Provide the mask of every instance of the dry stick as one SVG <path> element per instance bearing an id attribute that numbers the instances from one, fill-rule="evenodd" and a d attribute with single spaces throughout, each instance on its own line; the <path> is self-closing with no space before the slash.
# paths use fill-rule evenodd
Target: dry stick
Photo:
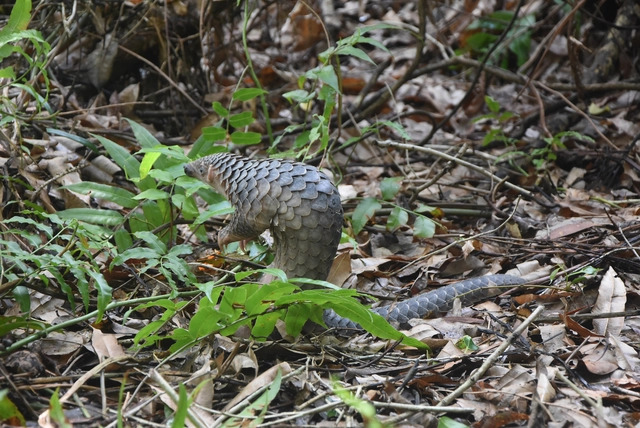
<path id="1" fill-rule="evenodd" d="M 223 425 L 228 419 L 241 417 L 238 415 L 243 409 L 250 405 L 268 388 L 273 384 L 269 383 L 259 387 L 234 406 L 226 411 L 220 412 L 220 417 L 214 421 L 212 427 L 218 427 Z M 305 370 L 306 366 L 301 366 L 295 370 L 282 376 L 281 383 L 292 377 L 297 376 Z"/>
<path id="2" fill-rule="evenodd" d="M 150 379 L 156 382 L 157 384 L 164 392 L 174 404 L 177 407 L 173 410 L 176 412 L 178 411 L 179 396 L 171 385 L 154 369 L 152 369 L 149 375 Z M 198 428 L 202 428 L 206 427 L 206 423 L 195 413 L 193 412 L 191 408 L 188 408 L 186 414 L 187 418 L 194 426 Z"/>
<path id="3" fill-rule="evenodd" d="M 579 389 L 577 385 L 564 376 L 560 371 L 557 371 L 555 376 L 564 382 L 583 399 L 592 407 L 594 408 L 598 422 L 598 426 L 608 426 L 602 422 L 604 422 L 604 418 L 601 398 L 599 396 L 597 402 L 587 395 L 583 391 Z"/>
<path id="4" fill-rule="evenodd" d="M 540 82 L 536 82 L 535 84 L 540 87 L 546 90 L 559 97 L 573 109 L 577 113 L 584 117 L 588 121 L 599 136 L 616 151 L 619 148 L 613 144 L 600 130 L 590 117 L 584 111 L 579 108 L 574 104 L 560 92 L 556 91 L 551 88 Z"/>
<path id="5" fill-rule="evenodd" d="M 454 400 L 460 396 L 469 388 L 478 381 L 483 374 L 501 357 L 504 352 L 524 331 L 538 316 L 543 311 L 543 306 L 538 306 L 528 318 L 524 320 L 522 324 L 515 329 L 511 334 L 485 361 L 482 366 L 472 373 L 467 380 L 454 391 L 438 403 L 436 407 L 446 406 L 450 405 Z"/>
<path id="6" fill-rule="evenodd" d="M 484 168 L 450 155 L 432 149 L 428 147 L 414 145 L 410 144 L 394 142 L 389 140 L 382 141 L 378 140 L 377 144 L 383 147 L 392 147 L 405 150 L 411 150 L 425 153 L 448 160 L 467 167 L 481 174 L 498 182 L 502 182 L 502 179 Z M 504 185 L 509 188 L 516 191 L 528 199 L 533 199 L 534 195 L 527 190 L 511 183 L 505 180 Z"/>

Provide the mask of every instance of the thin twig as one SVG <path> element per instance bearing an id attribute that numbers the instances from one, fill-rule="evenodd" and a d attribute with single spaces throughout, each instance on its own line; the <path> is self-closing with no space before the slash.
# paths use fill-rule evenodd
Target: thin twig
<path id="1" fill-rule="evenodd" d="M 471 163 L 454 156 L 449 155 L 445 153 L 434 150 L 429 147 L 421 146 L 410 144 L 395 142 L 388 140 L 382 141 L 378 139 L 377 144 L 383 147 L 392 147 L 400 149 L 416 151 L 429 154 L 435 156 L 440 157 L 466 167 L 498 182 L 502 181 L 502 179 L 484 168 Z M 516 191 L 528 199 L 534 199 L 534 195 L 529 191 L 507 181 L 508 182 L 504 182 L 505 186 Z"/>
<path id="2" fill-rule="evenodd" d="M 470 377 L 454 391 L 438 403 L 437 407 L 446 406 L 450 405 L 453 401 L 464 393 L 468 389 L 477 382 L 480 378 L 489 368 L 493 366 L 498 359 L 502 356 L 505 350 L 515 342 L 515 341 L 524 331 L 538 316 L 542 311 L 544 307 L 542 306 L 538 306 L 529 317 L 522 322 L 513 332 L 485 361 L 477 370 L 473 372 Z"/>

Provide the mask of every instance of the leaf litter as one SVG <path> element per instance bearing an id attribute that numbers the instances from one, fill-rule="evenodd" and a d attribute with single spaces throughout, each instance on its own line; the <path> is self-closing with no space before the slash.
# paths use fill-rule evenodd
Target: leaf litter
<path id="1" fill-rule="evenodd" d="M 331 278 L 333 283 L 371 295 L 373 304 L 386 304 L 455 281 L 484 274 L 512 271 L 531 280 L 525 289 L 506 290 L 500 297 L 465 308 L 455 307 L 446 317 L 414 321 L 406 334 L 429 345 L 429 353 L 358 332 L 308 331 L 294 339 L 279 325 L 279 335 L 257 341 L 242 327 L 231 337 L 216 335 L 172 355 L 168 343 L 138 350 L 131 344 L 134 335 L 157 321 L 165 332 L 187 327 L 196 310 L 194 301 L 185 301 L 167 317 L 154 305 L 112 309 L 100 323 L 75 323 L 20 347 L 20 352 L 2 356 L 4 383 L 29 419 L 48 427 L 60 421 L 50 400 L 55 387 L 67 421 L 77 425 L 114 426 L 119 414 L 131 424 L 167 423 L 165 408 L 177 413 L 186 407 L 185 424 L 192 426 L 281 425 L 374 426 L 375 418 L 391 426 L 425 426 L 456 421 L 487 426 L 619 426 L 637 424 L 638 355 L 637 318 L 638 151 L 634 143 L 638 130 L 637 88 L 589 96 L 595 104 L 615 109 L 610 115 L 585 117 L 567 102 L 515 136 L 525 120 L 540 111 L 535 92 L 571 78 L 572 69 L 560 35 L 549 42 L 542 31 L 533 36 L 553 49 L 539 59 L 540 75 L 530 75 L 536 88 L 521 97 L 515 95 L 524 88 L 516 75 L 493 74 L 490 66 L 469 96 L 470 80 L 450 71 L 462 66 L 446 56 L 428 72 L 419 71 L 396 91 L 393 98 L 362 116 L 360 106 L 382 95 L 411 69 L 416 41 L 405 33 L 379 30 L 371 36 L 390 50 L 390 58 L 381 51 L 368 52 L 377 65 L 392 59 L 381 71 L 353 57 L 344 57 L 345 78 L 351 78 L 345 97 L 358 122 L 345 125 L 328 162 L 339 184 L 352 239 L 342 244 Z M 231 41 L 233 32 L 212 34 L 201 40 L 202 56 L 188 68 L 176 61 L 169 87 L 144 60 L 138 74 L 110 66 L 119 60 L 111 42 L 90 47 L 90 32 L 79 23 L 78 39 L 55 57 L 61 79 L 52 81 L 51 101 L 62 111 L 52 131 L 45 120 L 26 126 L 27 163 L 15 166 L 16 155 L 3 148 L 0 162 L 28 186 L 3 189 L 3 221 L 17 215 L 15 202 L 29 201 L 52 213 L 71 208 L 99 208 L 125 213 L 134 208 L 81 188 L 83 183 L 108 183 L 136 193 L 113 157 L 130 155 L 140 149 L 124 116 L 135 119 L 161 141 L 187 148 L 210 117 L 184 96 L 184 88 L 227 106 L 244 66 L 233 51 L 215 47 L 216 36 Z M 357 23 L 401 22 L 406 26 L 418 26 L 414 2 L 402 2 L 386 11 L 369 2 L 344 2 L 335 11 L 323 4 L 316 15 L 299 3 L 292 9 L 261 4 L 249 37 L 259 76 L 269 90 L 295 89 L 295 79 L 323 49 L 320 29 L 329 16 L 343 24 L 332 30 L 342 37 L 352 34 Z M 455 2 L 436 11 L 449 17 L 429 30 L 428 54 L 438 56 L 456 43 L 473 56 L 476 40 L 469 24 L 497 12 L 489 2 Z M 81 314 L 69 305 L 65 290 L 45 286 L 60 279 L 50 272 L 29 290 L 30 321 L 57 326 Z M 138 276 L 140 286 L 116 286 L 116 299 L 145 298 L 167 292 L 169 279 L 154 272 L 146 259 L 130 260 L 110 273 L 111 286 Z M 148 17 L 143 38 L 149 46 L 136 46 L 129 32 L 118 43 L 140 54 L 159 41 L 151 35 L 164 26 L 159 9 L 127 2 L 121 12 L 106 9 L 92 16 L 95 25 L 114 12 L 130 24 L 138 14 Z M 394 129 L 383 127 L 354 145 L 345 141 L 379 120 L 399 119 L 409 139 L 403 142 Z M 568 128 L 597 139 L 602 131 L 614 147 L 577 138 L 545 146 L 545 131 L 565 132 Z M 306 114 L 270 95 L 273 118 L 284 119 L 280 126 Z M 242 28 L 230 6 L 209 21 L 211 28 Z M 193 2 L 185 2 L 185 10 L 174 5 L 167 17 L 188 23 L 200 13 Z M 531 13 L 549 13 L 554 25 L 561 26 L 560 13 L 542 2 L 526 1 L 521 5 Z M 484 96 L 489 94 L 511 118 L 471 119 L 488 112 Z M 3 222 L 3 244 L 37 248 L 36 235 L 25 243 Z M 123 149 L 89 156 L 97 141 L 91 134 L 107 137 Z M 4 350 L 33 333 L 32 324 L 5 333 Z M 3 295 L 3 320 L 17 320 L 25 310 Z M 82 71 L 82 58 L 95 62 L 100 54 L 107 64 L 91 72 Z M 264 146 L 245 148 L 247 154 L 264 156 Z M 75 75 L 86 86 L 78 89 L 64 79 Z M 619 79 L 632 80 L 629 69 L 620 69 Z M 198 242 L 183 228 L 180 239 Z M 186 24 L 171 29 L 198 32 Z M 513 333 L 524 322 L 530 323 L 523 333 Z M 481 142 L 487 133 L 495 139 L 485 146 Z M 444 123 L 443 119 L 458 105 L 460 109 Z M 201 83 L 212 75 L 213 89 Z M 284 145 L 295 145 L 294 138 L 283 138 Z M 373 419 L 366 405 L 373 404 Z"/>

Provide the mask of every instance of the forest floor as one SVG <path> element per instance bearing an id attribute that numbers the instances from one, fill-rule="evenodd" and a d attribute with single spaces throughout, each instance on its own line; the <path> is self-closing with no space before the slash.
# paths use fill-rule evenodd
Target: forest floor
<path id="1" fill-rule="evenodd" d="M 640 423 L 640 260 L 637 243 L 640 236 L 640 6 L 633 1 L 381 1 L 127 1 L 54 1 L 19 1 L 0 8 L 0 163 L 3 183 L 0 192 L 0 424 L 40 426 L 467 426 L 630 427 Z M 268 246 L 262 241 L 215 250 L 209 245 L 229 212 L 223 199 L 184 177 L 183 163 L 221 148 L 250 157 L 291 157 L 320 167 L 331 174 L 341 194 L 345 215 L 343 238 L 328 282 L 370 296 L 362 302 L 381 306 L 467 278 L 503 272 L 523 277 L 528 283 L 466 308 L 458 305 L 440 318 L 416 319 L 393 340 L 359 330 L 337 331 L 307 324 L 297 336 L 290 335 L 293 311 L 262 298 L 263 313 L 251 319 L 249 303 L 258 286 L 228 274 L 269 264 Z M 226 310 L 222 298 L 246 299 L 226 307 L 233 318 L 216 318 Z M 17 24 L 30 15 L 29 31 Z M 269 331 L 259 320 L 273 322 Z M 402 336 L 421 341 L 417 347 Z"/>

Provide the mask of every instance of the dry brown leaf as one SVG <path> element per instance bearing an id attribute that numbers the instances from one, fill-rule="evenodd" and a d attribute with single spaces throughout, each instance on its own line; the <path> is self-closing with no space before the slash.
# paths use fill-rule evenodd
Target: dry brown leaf
<path id="1" fill-rule="evenodd" d="M 223 411 L 227 411 L 256 391 L 267 385 L 272 383 L 279 371 L 283 377 L 284 376 L 292 372 L 290 365 L 286 362 L 281 362 L 262 373 L 262 374 L 254 379 L 245 387 L 225 406 Z"/>
<path id="2" fill-rule="evenodd" d="M 621 341 L 619 337 L 611 335 L 609 338 L 614 349 L 614 353 L 620 368 L 629 372 L 634 375 L 640 371 L 640 359 L 636 350 L 626 343 Z"/>
<path id="3" fill-rule="evenodd" d="M 100 330 L 92 327 L 93 333 L 91 339 L 91 344 L 96 354 L 101 362 L 104 358 L 125 356 L 125 352 L 117 340 L 117 336 L 114 334 L 105 334 Z"/>
<path id="4" fill-rule="evenodd" d="M 624 283 L 618 276 L 614 269 L 611 266 L 604 275 L 600 284 L 598 297 L 592 311 L 593 314 L 605 314 L 613 312 L 621 312 L 625 310 L 626 300 L 626 289 Z M 619 335 L 624 325 L 624 317 L 618 317 L 616 318 L 609 318 L 597 319 L 593 320 L 594 330 L 597 334 L 603 335 L 607 334 L 612 335 Z"/>
<path id="5" fill-rule="evenodd" d="M 592 343 L 583 347 L 582 350 L 585 355 L 581 360 L 589 372 L 598 375 L 608 375 L 618 369 L 618 363 L 614 354 L 613 350 L 609 345 L 605 345 L 601 343 Z"/>
<path id="6" fill-rule="evenodd" d="M 344 284 L 351 274 L 351 267 L 350 252 L 341 252 L 334 260 L 331 269 L 328 276 L 327 281 L 340 287 Z"/>

